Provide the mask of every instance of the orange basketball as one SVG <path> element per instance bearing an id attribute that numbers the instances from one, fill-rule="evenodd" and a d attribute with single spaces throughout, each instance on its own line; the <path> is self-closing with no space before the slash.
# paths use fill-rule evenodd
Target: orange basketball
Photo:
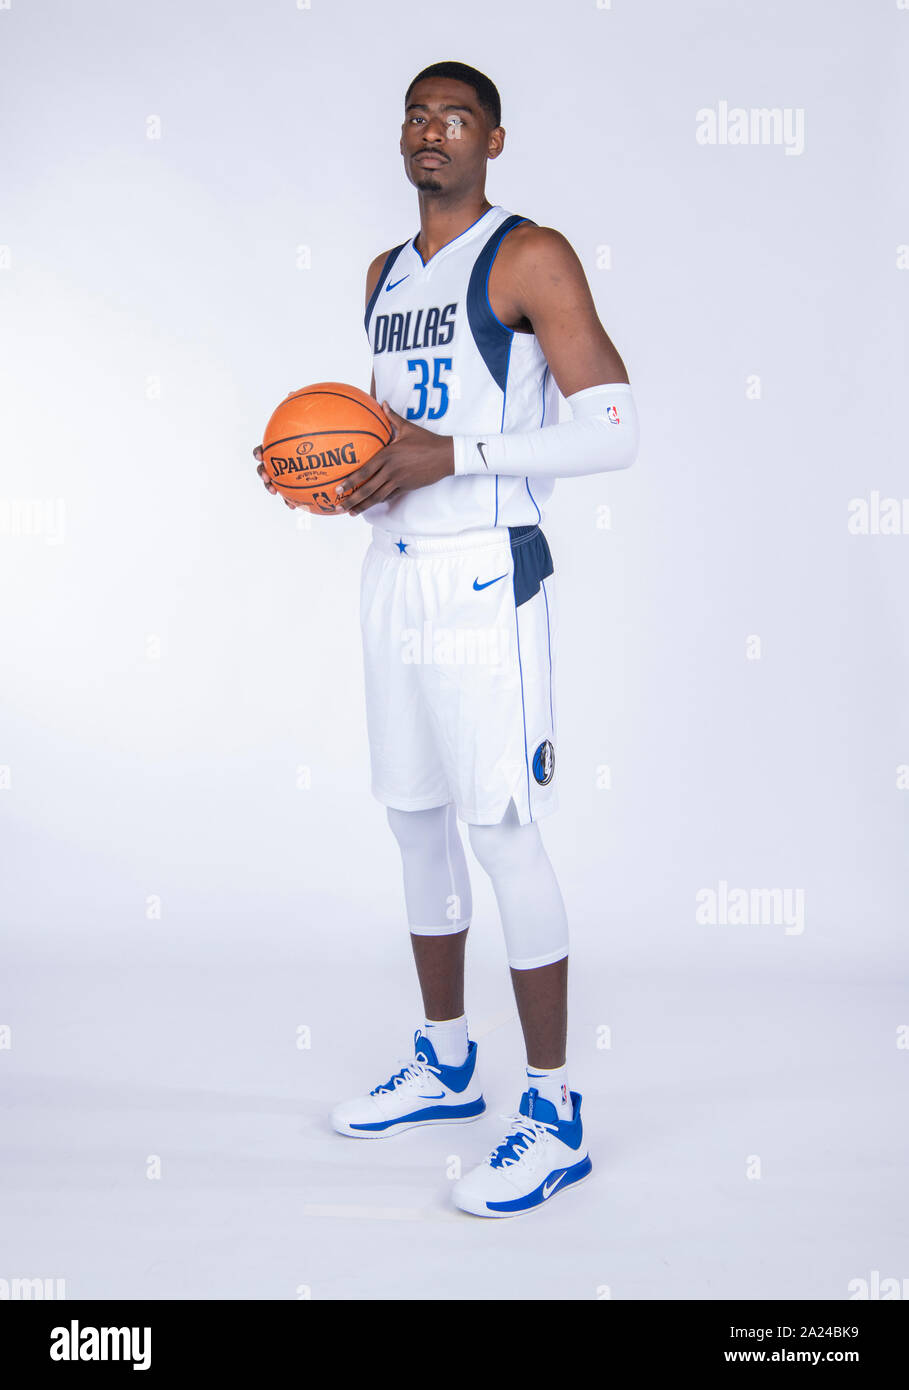
<path id="1" fill-rule="evenodd" d="M 315 384 L 290 393 L 275 410 L 266 427 L 262 447 L 266 475 L 279 492 L 312 512 L 335 515 L 335 487 L 392 440 L 393 431 L 379 405 L 369 394 L 352 385 L 330 382 Z"/>

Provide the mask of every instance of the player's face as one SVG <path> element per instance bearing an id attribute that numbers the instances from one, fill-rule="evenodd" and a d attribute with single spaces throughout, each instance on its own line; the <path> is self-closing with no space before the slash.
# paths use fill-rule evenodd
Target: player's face
<path id="1" fill-rule="evenodd" d="M 486 161 L 499 153 L 504 135 L 502 128 L 492 130 L 472 88 L 467 84 L 450 79 L 432 78 L 418 83 L 411 93 L 406 107 L 400 145 L 408 179 L 419 191 L 445 193 L 469 187 L 483 180 Z"/>

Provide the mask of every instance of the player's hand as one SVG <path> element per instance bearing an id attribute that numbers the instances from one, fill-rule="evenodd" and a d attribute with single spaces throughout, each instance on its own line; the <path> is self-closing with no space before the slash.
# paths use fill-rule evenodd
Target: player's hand
<path id="1" fill-rule="evenodd" d="M 263 460 L 262 447 L 257 445 L 253 451 L 253 455 L 258 461 L 257 471 L 262 480 L 265 487 L 268 492 L 274 495 L 278 495 L 278 491 L 270 479 L 267 477 Z M 296 509 L 298 504 L 286 497 L 284 497 L 285 504 L 292 509 Z"/>
<path id="2" fill-rule="evenodd" d="M 401 417 L 383 401 L 382 408 L 394 431 L 393 440 L 347 478 L 337 496 L 343 510 L 354 516 L 376 503 L 388 500 L 404 492 L 427 486 L 454 472 L 454 447 L 451 438 L 422 428 Z"/>

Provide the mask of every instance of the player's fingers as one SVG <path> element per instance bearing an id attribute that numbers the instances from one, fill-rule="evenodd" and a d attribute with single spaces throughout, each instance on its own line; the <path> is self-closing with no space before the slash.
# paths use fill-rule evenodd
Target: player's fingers
<path id="1" fill-rule="evenodd" d="M 385 485 L 388 481 L 387 473 L 380 469 L 353 491 L 348 491 L 348 480 L 344 484 L 344 492 L 336 495 L 336 504 L 346 511 L 351 510 L 355 505 L 359 507 L 381 487 Z"/>
<path id="2" fill-rule="evenodd" d="M 272 494 L 276 494 L 277 490 L 273 483 L 271 481 L 266 475 L 264 463 L 260 463 L 257 468 L 257 472 L 264 484 L 267 490 Z"/>
<path id="3" fill-rule="evenodd" d="M 343 494 L 335 493 L 341 501 L 370 480 L 374 479 L 385 463 L 385 449 L 380 450 L 358 469 L 346 477 L 343 482 Z"/>
<path id="4" fill-rule="evenodd" d="M 394 486 L 389 492 L 380 499 L 376 500 L 387 501 L 391 501 L 400 496 L 404 495 L 404 490 Z"/>
<path id="5" fill-rule="evenodd" d="M 407 422 L 388 405 L 387 401 L 383 401 L 381 407 L 387 418 L 392 426 L 394 438 L 398 437 Z"/>
<path id="6" fill-rule="evenodd" d="M 349 515 L 357 515 L 367 508 L 398 494 L 400 490 L 393 479 L 388 479 L 385 483 L 373 491 L 368 498 L 362 499 L 358 496 L 356 505 L 348 509 Z"/>

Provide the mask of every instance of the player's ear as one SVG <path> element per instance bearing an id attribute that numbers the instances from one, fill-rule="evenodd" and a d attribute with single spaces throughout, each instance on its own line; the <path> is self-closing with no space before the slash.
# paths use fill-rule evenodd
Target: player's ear
<path id="1" fill-rule="evenodd" d="M 490 131 L 488 139 L 487 152 L 487 158 L 492 159 L 496 158 L 501 154 L 504 144 L 506 131 L 500 126 Z"/>

